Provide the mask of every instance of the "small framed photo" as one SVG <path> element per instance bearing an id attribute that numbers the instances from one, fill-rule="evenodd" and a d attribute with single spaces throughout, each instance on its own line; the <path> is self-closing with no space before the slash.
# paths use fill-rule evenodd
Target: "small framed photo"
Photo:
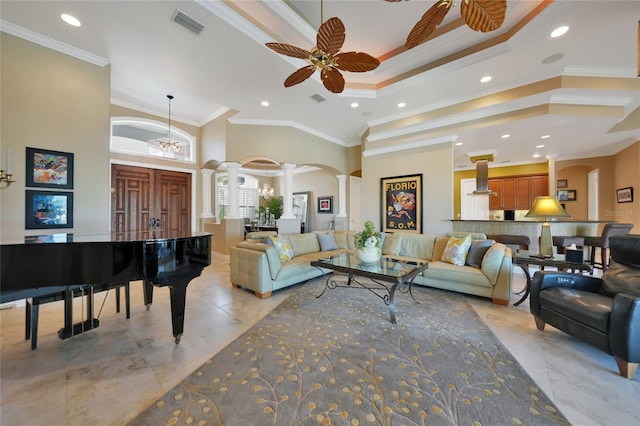
<path id="1" fill-rule="evenodd" d="M 321 196 L 323 197 L 318 197 L 317 201 L 318 209 L 318 213 L 329 213 L 329 214 L 333 213 L 333 196 Z"/>
<path id="2" fill-rule="evenodd" d="M 557 197 L 559 201 L 576 201 L 576 190 L 558 190 L 557 193 Z"/>
<path id="3" fill-rule="evenodd" d="M 59 189 L 73 189 L 74 161 L 74 154 L 70 153 L 26 147 L 26 186 Z"/>
<path id="4" fill-rule="evenodd" d="M 73 192 L 44 191 L 26 190 L 25 229 L 46 229 L 69 228 L 73 228 Z"/>
<path id="5" fill-rule="evenodd" d="M 568 186 L 568 180 L 566 179 L 559 179 L 558 181 L 557 179 L 556 187 L 559 188 L 567 188 Z"/>
<path id="6" fill-rule="evenodd" d="M 624 203 L 633 202 L 633 187 L 624 187 L 626 188 L 617 189 L 616 192 L 617 202 L 620 203 Z"/>

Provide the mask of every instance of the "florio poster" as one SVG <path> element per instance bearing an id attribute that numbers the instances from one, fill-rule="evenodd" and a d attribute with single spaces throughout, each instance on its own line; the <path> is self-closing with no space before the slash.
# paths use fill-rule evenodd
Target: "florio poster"
<path id="1" fill-rule="evenodd" d="M 398 231 L 420 233 L 422 232 L 422 174 L 384 178 L 381 178 L 382 218 L 382 232 L 391 232 Z"/>

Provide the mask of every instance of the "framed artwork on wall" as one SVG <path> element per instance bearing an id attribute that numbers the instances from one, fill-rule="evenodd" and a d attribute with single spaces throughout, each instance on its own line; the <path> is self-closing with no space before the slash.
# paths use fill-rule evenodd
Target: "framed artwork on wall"
<path id="1" fill-rule="evenodd" d="M 568 186 L 568 180 L 566 179 L 558 179 L 557 182 L 556 187 L 559 188 L 567 188 Z"/>
<path id="2" fill-rule="evenodd" d="M 415 233 L 422 233 L 422 174 L 381 178 L 381 216 L 382 224 L 381 228 L 382 232 L 390 232 L 399 231 Z"/>
<path id="3" fill-rule="evenodd" d="M 576 190 L 558 190 L 557 193 L 557 197 L 559 201 L 576 201 Z"/>
<path id="4" fill-rule="evenodd" d="M 25 229 L 42 229 L 73 228 L 73 192 L 44 191 L 26 190 Z"/>
<path id="5" fill-rule="evenodd" d="M 617 189 L 616 191 L 617 203 L 622 203 L 633 202 L 633 187 L 624 187 L 626 188 Z"/>
<path id="6" fill-rule="evenodd" d="M 37 187 L 61 189 L 73 189 L 74 159 L 74 154 L 71 153 L 26 147 L 26 187 Z"/>
<path id="7" fill-rule="evenodd" d="M 318 213 L 333 213 L 333 196 L 324 196 L 322 197 L 318 197 Z"/>

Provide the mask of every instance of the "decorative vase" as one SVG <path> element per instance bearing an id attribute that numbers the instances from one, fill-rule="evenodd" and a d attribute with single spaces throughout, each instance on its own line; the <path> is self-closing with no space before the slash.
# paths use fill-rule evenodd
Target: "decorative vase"
<path id="1" fill-rule="evenodd" d="M 381 249 L 377 247 L 363 247 L 363 248 L 356 250 L 356 256 L 361 262 L 366 263 L 374 263 L 380 260 L 381 256 Z"/>

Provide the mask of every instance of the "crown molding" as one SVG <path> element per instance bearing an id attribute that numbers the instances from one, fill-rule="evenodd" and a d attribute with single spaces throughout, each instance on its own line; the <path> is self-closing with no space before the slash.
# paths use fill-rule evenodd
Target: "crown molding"
<path id="1" fill-rule="evenodd" d="M 368 157 L 391 153 L 403 151 L 416 148 L 444 143 L 448 143 L 457 141 L 459 135 L 449 135 L 431 139 L 424 139 L 391 146 L 370 149 L 366 149 L 362 153 L 363 157 Z"/>
<path id="2" fill-rule="evenodd" d="M 48 37 L 28 29 L 19 26 L 4 20 L 0 20 L 0 30 L 4 32 L 42 46 L 76 58 L 92 64 L 104 67 L 110 64 L 110 60 L 94 54 Z"/>

